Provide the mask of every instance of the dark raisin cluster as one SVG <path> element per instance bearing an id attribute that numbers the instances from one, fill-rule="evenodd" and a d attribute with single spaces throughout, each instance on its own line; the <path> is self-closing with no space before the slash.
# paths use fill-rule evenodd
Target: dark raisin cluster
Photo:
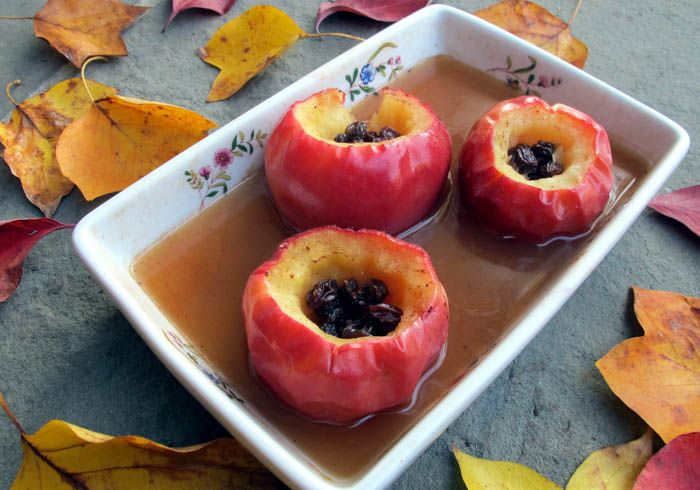
<path id="1" fill-rule="evenodd" d="M 519 144 L 508 150 L 511 166 L 517 170 L 520 174 L 526 176 L 528 180 L 534 180 L 551 177 L 562 173 L 564 169 L 561 163 L 554 161 L 553 154 L 555 150 L 554 144 L 546 141 L 541 140 L 529 147 L 527 144 Z"/>
<path id="2" fill-rule="evenodd" d="M 355 278 L 349 278 L 339 285 L 335 279 L 330 279 L 319 282 L 307 293 L 306 298 L 307 305 L 312 309 L 320 320 L 319 326 L 325 333 L 344 339 L 368 336 L 384 336 L 393 331 L 400 321 L 403 311 L 398 307 L 383 302 L 389 294 L 386 284 L 381 280 L 373 279 L 361 288 Z"/>
<path id="3" fill-rule="evenodd" d="M 382 128 L 379 132 L 369 131 L 368 128 L 367 123 L 363 121 L 357 121 L 348 125 L 344 133 L 340 133 L 334 138 L 334 142 L 345 143 L 382 142 L 399 137 L 400 135 L 397 131 L 389 127 Z"/>

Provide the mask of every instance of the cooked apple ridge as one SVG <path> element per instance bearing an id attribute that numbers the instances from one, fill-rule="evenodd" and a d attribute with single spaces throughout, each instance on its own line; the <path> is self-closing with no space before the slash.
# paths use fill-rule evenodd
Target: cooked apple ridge
<path id="1" fill-rule="evenodd" d="M 370 143 L 338 143 L 333 140 L 339 133 L 343 133 L 349 125 L 357 120 L 343 103 L 344 93 L 339 90 L 326 90 L 296 105 L 294 115 L 306 132 L 315 138 L 325 140 L 330 143 L 341 145 L 356 144 L 372 144 Z M 382 98 L 379 108 L 369 121 L 368 126 L 369 131 L 379 132 L 382 128 L 389 127 L 395 129 L 400 135 L 397 139 L 424 131 L 429 127 L 432 121 L 431 114 L 420 104 L 418 100 L 399 91 L 385 90 L 379 93 Z"/>
<path id="2" fill-rule="evenodd" d="M 574 118 L 566 114 L 545 111 L 538 107 L 528 107 L 513 111 L 505 112 L 494 128 L 494 154 L 496 165 L 500 172 L 512 179 L 547 190 L 569 188 L 576 186 L 584 176 L 594 155 L 590 149 L 595 147 L 593 140 L 595 134 Z M 515 147 L 519 144 L 534 145 L 541 140 L 552 142 L 555 146 L 554 159 L 563 165 L 564 170 L 561 174 L 536 180 L 530 180 L 511 166 L 508 150 Z"/>
<path id="3" fill-rule="evenodd" d="M 306 302 L 306 294 L 319 282 L 332 278 L 340 282 L 349 278 L 356 278 L 359 283 L 369 283 L 373 277 L 385 282 L 389 294 L 384 301 L 402 309 L 401 321 L 388 336 L 398 335 L 418 317 L 428 306 L 435 293 L 435 283 L 425 268 L 423 257 L 419 252 L 397 242 L 388 242 L 384 236 L 344 234 L 345 231 L 331 230 L 301 236 L 284 250 L 283 257 L 267 272 L 266 281 L 270 293 L 285 314 L 323 335 L 337 342 L 365 341 L 384 337 L 364 337 L 353 339 L 343 339 L 324 333 L 314 321 L 314 313 Z"/>

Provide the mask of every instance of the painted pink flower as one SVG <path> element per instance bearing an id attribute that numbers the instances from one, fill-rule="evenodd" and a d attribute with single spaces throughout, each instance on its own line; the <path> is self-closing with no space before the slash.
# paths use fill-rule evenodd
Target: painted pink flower
<path id="1" fill-rule="evenodd" d="M 394 58 L 392 57 L 390 58 L 389 59 L 387 63 L 390 65 L 393 65 L 394 63 Z"/>
<path id="2" fill-rule="evenodd" d="M 401 63 L 401 56 L 397 56 L 395 60 L 395 64 L 398 65 L 402 64 Z"/>
<path id="3" fill-rule="evenodd" d="M 215 151 L 214 161 L 215 165 L 221 168 L 225 168 L 229 166 L 233 161 L 233 154 L 231 150 L 227 148 L 223 148 Z"/>
<path id="4" fill-rule="evenodd" d="M 200 168 L 198 172 L 200 176 L 204 178 L 204 179 L 208 179 L 211 174 L 211 168 L 208 166 L 204 166 Z"/>
<path id="5" fill-rule="evenodd" d="M 541 87 L 545 87 L 545 88 L 550 86 L 549 78 L 545 76 L 541 75 L 539 78 L 539 81 L 537 85 Z"/>

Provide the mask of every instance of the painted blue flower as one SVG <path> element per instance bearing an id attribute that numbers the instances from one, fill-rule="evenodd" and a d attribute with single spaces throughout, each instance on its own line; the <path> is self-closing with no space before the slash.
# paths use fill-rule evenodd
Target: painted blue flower
<path id="1" fill-rule="evenodd" d="M 374 66 L 367 64 L 362 67 L 360 74 L 360 78 L 363 84 L 367 85 L 373 81 L 375 77 L 377 72 Z"/>

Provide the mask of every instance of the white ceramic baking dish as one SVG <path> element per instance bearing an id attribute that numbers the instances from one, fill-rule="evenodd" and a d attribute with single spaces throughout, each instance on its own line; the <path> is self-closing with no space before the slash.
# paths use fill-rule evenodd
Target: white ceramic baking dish
<path id="1" fill-rule="evenodd" d="M 671 120 L 569 64 L 469 14 L 450 7 L 436 5 L 427 8 L 391 26 L 308 75 L 226 125 L 105 203 L 80 221 L 73 236 L 76 251 L 93 275 L 111 296 L 147 344 L 177 378 L 242 444 L 290 486 L 315 489 L 384 487 L 391 483 L 415 458 L 457 418 L 535 336 L 618 241 L 686 154 L 690 142 L 687 133 Z M 527 66 L 536 59 L 538 72 L 564 81 L 552 87 L 537 87 L 537 78 L 523 78 L 521 85 L 534 89 L 551 102 L 563 102 L 594 115 L 610 133 L 648 158 L 649 168 L 624 206 L 620 206 L 595 232 L 578 257 L 569 264 L 546 289 L 539 301 L 527 310 L 518 322 L 435 406 L 400 438 L 370 469 L 352 481 L 334 481 L 310 464 L 304 456 L 270 431 L 255 411 L 240 402 L 227 384 L 178 331 L 133 278 L 129 270 L 135 258 L 168 233 L 223 196 L 193 191 L 184 174 L 202 162 L 211 161 L 217 148 L 229 147 L 232 139 L 252 142 L 255 151 L 246 152 L 227 169 L 229 188 L 263 165 L 263 152 L 255 144 L 272 130 L 288 105 L 328 86 L 344 88 L 355 102 L 389 81 L 391 70 L 374 70 L 375 60 L 391 57 L 394 70 L 408 69 L 424 59 L 442 53 L 507 81 L 510 66 Z M 362 68 L 369 66 L 369 75 L 362 77 Z"/>

